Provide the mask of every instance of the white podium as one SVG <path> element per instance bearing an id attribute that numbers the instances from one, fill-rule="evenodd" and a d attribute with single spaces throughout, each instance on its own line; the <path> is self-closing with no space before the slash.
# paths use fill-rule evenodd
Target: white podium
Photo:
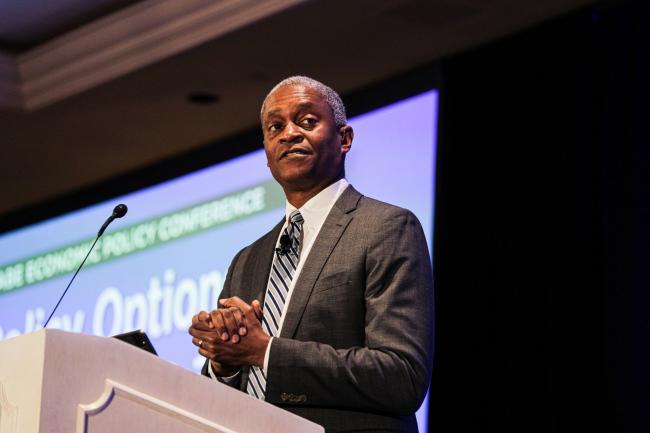
<path id="1" fill-rule="evenodd" d="M 0 342 L 0 433 L 187 433 L 210 432 L 233 433 L 322 433 L 324 429 L 316 424 L 217 382 L 184 369 L 142 350 L 115 339 L 53 330 L 40 331 Z"/>

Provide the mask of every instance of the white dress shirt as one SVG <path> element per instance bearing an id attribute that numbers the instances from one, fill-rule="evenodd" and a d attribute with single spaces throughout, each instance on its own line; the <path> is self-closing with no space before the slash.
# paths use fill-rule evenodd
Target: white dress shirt
<path id="1" fill-rule="evenodd" d="M 334 204 L 349 184 L 346 179 L 342 179 L 325 188 L 316 195 L 307 201 L 301 208 L 297 209 L 287 201 L 285 207 L 285 221 L 276 242 L 276 247 L 280 247 L 280 237 L 288 225 L 289 216 L 295 209 L 299 210 L 304 220 L 302 228 L 302 242 L 298 264 L 292 279 L 283 309 L 278 331 L 278 336 L 281 331 L 288 306 L 290 302 L 294 287 L 315 240 L 325 220 L 329 214 Z M 274 338 L 271 338 L 265 353 L 263 370 L 267 373 L 270 350 Z M 229 377 L 220 378 L 227 383 L 236 379 L 239 373 Z M 208 372 L 212 378 L 217 379 L 212 369 L 211 363 L 208 363 Z"/>

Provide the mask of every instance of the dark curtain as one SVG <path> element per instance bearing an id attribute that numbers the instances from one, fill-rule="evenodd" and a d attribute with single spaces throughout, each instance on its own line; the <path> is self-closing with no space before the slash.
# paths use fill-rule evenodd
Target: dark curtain
<path id="1" fill-rule="evenodd" d="M 650 5 L 644 1 L 602 3 L 545 23 L 532 30 L 442 61 L 443 78 L 438 166 L 434 262 L 437 310 L 436 360 L 431 391 L 430 432 L 650 432 L 650 75 Z"/>

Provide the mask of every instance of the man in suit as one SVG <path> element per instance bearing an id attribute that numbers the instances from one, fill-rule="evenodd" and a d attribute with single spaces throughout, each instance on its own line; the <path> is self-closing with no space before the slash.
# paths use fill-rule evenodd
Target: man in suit
<path id="1" fill-rule="evenodd" d="M 362 196 L 345 179 L 344 161 L 353 141 L 353 130 L 347 123 L 341 98 L 330 88 L 308 77 L 291 77 L 279 83 L 267 96 L 260 112 L 269 169 L 287 195 L 286 218 L 268 233 L 238 253 L 231 263 L 220 299 L 222 309 L 196 314 L 189 332 L 206 361 L 203 373 L 322 425 L 330 432 L 357 431 L 417 432 L 414 414 L 426 394 L 431 374 L 433 350 L 433 294 L 431 266 L 427 244 L 419 222 L 412 212 Z"/>

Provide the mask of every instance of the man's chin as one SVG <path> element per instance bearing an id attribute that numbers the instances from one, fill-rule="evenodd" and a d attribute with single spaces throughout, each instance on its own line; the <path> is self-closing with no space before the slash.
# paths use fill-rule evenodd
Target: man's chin
<path id="1" fill-rule="evenodd" d="M 298 172 L 284 173 L 280 176 L 275 177 L 277 182 L 280 184 L 285 191 L 291 191 L 308 190 L 312 188 L 316 183 L 307 173 L 302 171 Z"/>
<path id="2" fill-rule="evenodd" d="M 274 178 L 282 185 L 296 184 L 300 184 L 310 177 L 309 174 L 309 167 L 295 165 L 290 167 L 283 167 L 283 169 L 278 171 L 274 174 Z"/>

